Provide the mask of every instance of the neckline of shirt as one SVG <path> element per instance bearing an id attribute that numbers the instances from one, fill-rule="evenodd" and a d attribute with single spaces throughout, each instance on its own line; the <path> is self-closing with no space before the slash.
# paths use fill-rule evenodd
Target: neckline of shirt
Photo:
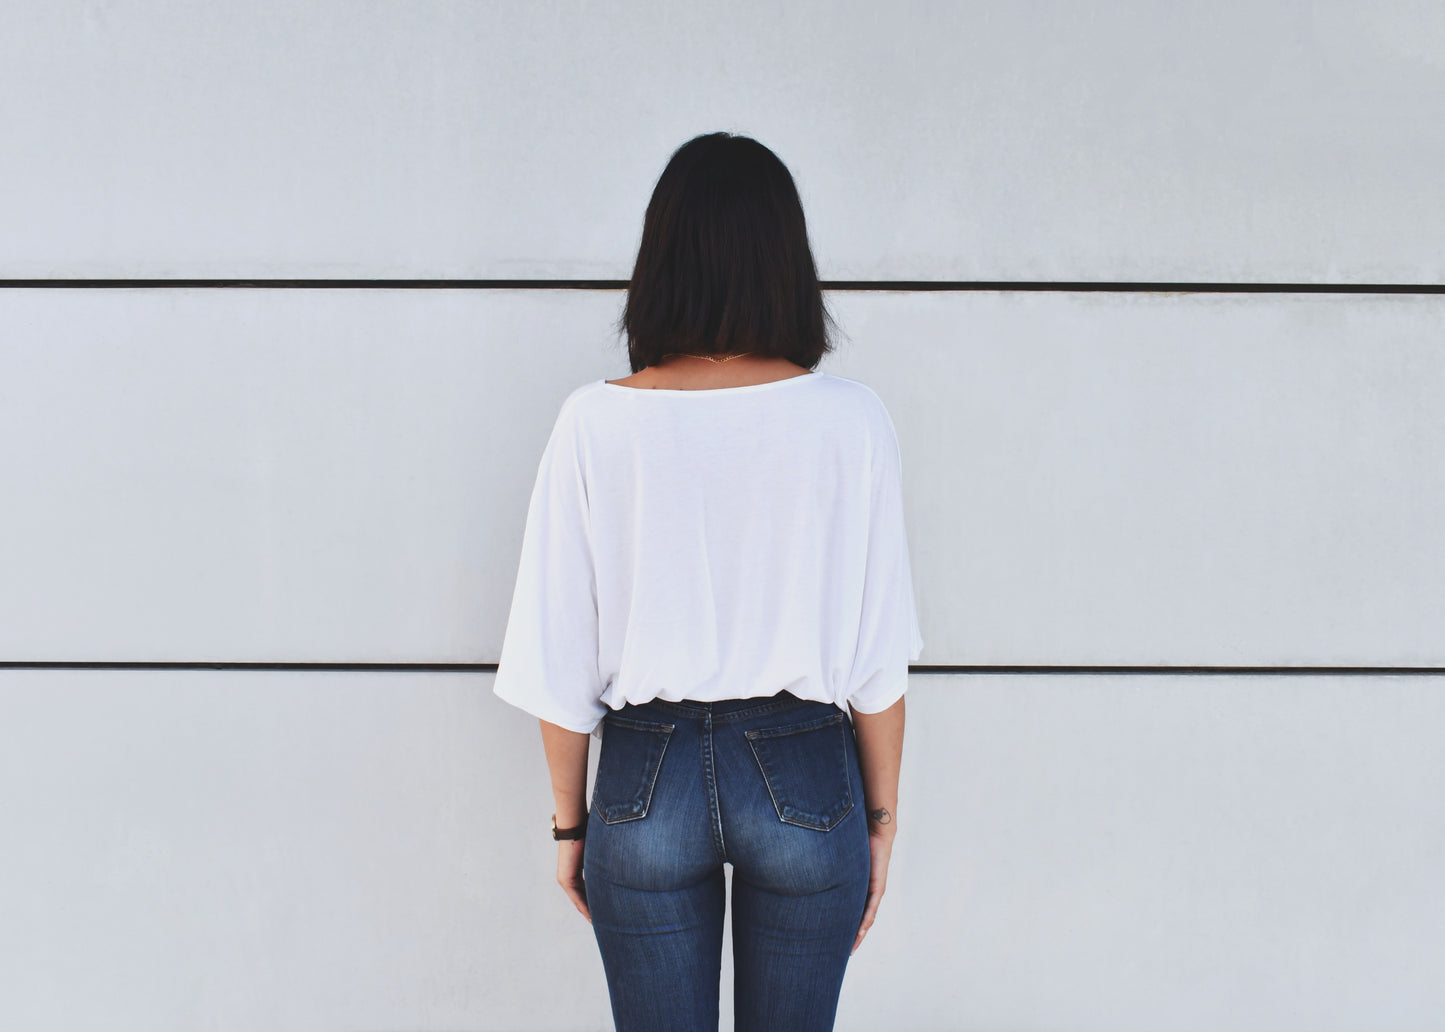
<path id="1" fill-rule="evenodd" d="M 679 395 L 707 394 L 711 395 L 745 393 L 776 387 L 796 381 L 818 379 L 826 375 L 818 370 L 757 384 L 715 388 L 682 389 L 676 388 L 642 388 L 608 382 L 605 377 L 597 382 L 604 387 L 636 394 L 656 394 Z"/>

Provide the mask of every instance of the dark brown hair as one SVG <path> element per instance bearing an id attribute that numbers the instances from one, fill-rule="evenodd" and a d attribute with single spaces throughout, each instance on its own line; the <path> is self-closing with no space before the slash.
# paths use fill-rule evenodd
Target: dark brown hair
<path id="1" fill-rule="evenodd" d="M 641 241 L 618 331 L 626 334 L 632 372 L 657 363 L 668 353 L 717 353 L 750 352 L 763 357 L 780 357 L 812 370 L 832 348 L 831 332 L 836 325 L 823 300 L 798 191 L 789 170 L 771 150 L 750 137 L 717 132 L 694 137 L 674 152 L 655 187 L 645 215 Z"/>

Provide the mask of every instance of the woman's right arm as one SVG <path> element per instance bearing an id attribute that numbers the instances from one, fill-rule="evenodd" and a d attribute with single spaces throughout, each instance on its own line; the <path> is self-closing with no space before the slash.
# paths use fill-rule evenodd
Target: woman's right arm
<path id="1" fill-rule="evenodd" d="M 886 885 L 887 870 L 896 829 L 897 798 L 905 720 L 905 695 L 879 713 L 864 713 L 851 709 L 861 768 L 871 856 L 871 870 L 868 894 L 863 917 L 852 951 L 856 951 L 873 922 Z"/>

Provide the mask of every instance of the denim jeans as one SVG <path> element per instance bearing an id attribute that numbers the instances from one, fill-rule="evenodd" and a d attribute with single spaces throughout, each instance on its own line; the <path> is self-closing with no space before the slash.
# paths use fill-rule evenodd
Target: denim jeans
<path id="1" fill-rule="evenodd" d="M 721 953 L 725 900 L 724 863 L 732 864 L 732 926 L 736 1032 L 808 1032 L 832 1029 L 844 973 L 865 906 L 871 863 L 859 761 L 852 723 L 845 709 L 782 692 L 774 696 L 703 703 L 655 701 L 606 714 L 587 825 L 583 872 L 592 925 L 601 953 L 617 1032 L 698 1032 L 718 1029 Z"/>

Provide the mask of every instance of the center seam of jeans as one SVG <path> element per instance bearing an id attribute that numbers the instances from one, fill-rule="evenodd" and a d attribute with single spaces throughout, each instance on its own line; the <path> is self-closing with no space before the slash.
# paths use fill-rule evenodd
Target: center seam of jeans
<path id="1" fill-rule="evenodd" d="M 713 752 L 712 715 L 710 711 L 703 718 L 702 740 L 704 763 L 704 770 L 713 839 L 720 863 L 727 862 L 726 848 L 722 830 Z"/>

